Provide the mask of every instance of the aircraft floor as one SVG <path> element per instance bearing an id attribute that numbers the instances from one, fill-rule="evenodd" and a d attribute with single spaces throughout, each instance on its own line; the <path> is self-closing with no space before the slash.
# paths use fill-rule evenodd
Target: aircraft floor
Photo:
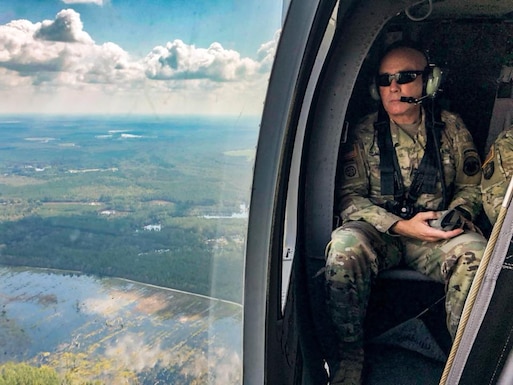
<path id="1" fill-rule="evenodd" d="M 363 385 L 438 385 L 441 377 L 450 348 L 451 340 L 445 324 L 444 286 L 437 283 L 423 280 L 384 279 L 377 282 L 369 308 L 366 328 L 368 339 L 365 348 L 365 360 Z"/>
<path id="2" fill-rule="evenodd" d="M 432 359 L 418 353 L 398 347 L 381 345 L 374 345 L 366 350 L 366 359 L 364 385 L 438 385 L 445 363 L 440 361 Z"/>

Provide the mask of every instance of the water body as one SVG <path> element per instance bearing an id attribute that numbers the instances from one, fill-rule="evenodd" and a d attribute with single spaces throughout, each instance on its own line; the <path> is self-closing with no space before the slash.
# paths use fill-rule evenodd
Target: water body
<path id="1" fill-rule="evenodd" d="M 63 375 L 74 376 L 82 381 L 96 380 L 109 385 L 126 384 L 241 384 L 241 325 L 242 309 L 240 305 L 205 297 L 115 278 L 102 278 L 52 270 L 15 267 L 0 267 L 0 362 L 14 361 L 28 363 L 35 366 L 50 365 Z"/>

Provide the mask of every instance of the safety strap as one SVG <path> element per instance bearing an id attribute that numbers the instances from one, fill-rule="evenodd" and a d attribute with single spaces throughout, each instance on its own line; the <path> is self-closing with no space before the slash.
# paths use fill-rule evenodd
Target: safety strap
<path id="1" fill-rule="evenodd" d="M 424 155 L 409 190 L 407 199 L 412 202 L 416 202 L 421 193 L 433 194 L 437 192 L 437 188 L 436 184 L 438 175 L 442 175 L 442 166 L 437 155 L 440 151 L 441 133 L 446 124 L 441 121 L 441 114 L 440 109 L 435 107 L 432 102 L 427 102 L 425 106 L 426 124 L 426 129 L 427 141 Z"/>
<path id="2" fill-rule="evenodd" d="M 406 195 L 398 162 L 397 155 L 392 140 L 390 129 L 390 120 L 384 108 L 380 107 L 377 121 L 373 124 L 378 134 L 378 144 L 380 152 L 381 193 L 384 195 L 394 195 L 394 200 L 398 202 L 405 202 L 409 204 L 414 204 L 422 193 L 433 194 L 437 192 L 437 177 L 440 176 L 440 180 L 444 185 L 442 164 L 440 156 L 440 149 L 441 133 L 446 124 L 441 121 L 441 111 L 432 101 L 428 101 L 425 106 L 426 126 L 427 141 L 425 151 L 407 194 Z M 444 202 L 447 200 L 444 195 Z M 445 196 L 445 188 L 443 190 Z"/>
<path id="3" fill-rule="evenodd" d="M 378 146 L 380 150 L 380 169 L 381 191 L 381 195 L 394 195 L 394 200 L 399 201 L 404 198 L 404 187 L 396 153 L 394 148 L 390 131 L 390 123 L 388 115 L 382 106 L 381 106 L 378 112 L 378 120 L 373 124 L 378 134 Z"/>

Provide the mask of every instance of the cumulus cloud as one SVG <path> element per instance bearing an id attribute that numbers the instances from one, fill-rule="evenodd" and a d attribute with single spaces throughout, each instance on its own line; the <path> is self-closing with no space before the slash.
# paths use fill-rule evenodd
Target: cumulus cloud
<path id="1" fill-rule="evenodd" d="M 126 83 L 130 80 L 141 80 L 145 77 L 152 80 L 208 80 L 216 83 L 252 80 L 256 75 L 269 72 L 279 34 L 270 42 L 263 44 L 257 54 L 257 60 L 243 57 L 235 50 L 225 49 L 219 42 L 214 42 L 207 48 L 200 48 L 177 39 L 162 46 L 155 46 L 143 60 L 135 60 L 119 46 L 110 42 L 98 45 L 83 28 L 83 24 L 78 13 L 70 8 L 59 12 L 54 19 L 36 23 L 25 20 L 15 20 L 0 27 L 0 67 L 19 72 L 24 76 L 33 76 L 35 85 L 50 81 L 69 81 L 73 83 Z"/>
<path id="2" fill-rule="evenodd" d="M 183 107 L 183 103 L 192 100 L 204 103 L 200 108 L 211 105 L 214 110 L 222 111 L 221 103 L 226 107 L 233 106 L 234 101 L 251 100 L 262 100 L 265 93 L 265 86 L 274 56 L 279 34 L 271 41 L 262 45 L 256 54 L 256 59 L 241 56 L 239 52 L 224 48 L 219 42 L 214 42 L 207 48 L 197 47 L 177 39 L 152 48 L 148 46 L 148 54 L 141 58 L 134 58 L 120 46 L 112 42 L 97 44 L 85 30 L 79 13 L 71 9 L 63 9 L 53 19 L 34 23 L 27 20 L 14 20 L 0 27 L 0 79 L 0 90 L 19 85 L 17 92 L 25 98 L 31 91 L 34 95 L 52 92 L 55 97 L 54 107 L 58 108 L 71 92 L 82 95 L 83 101 L 98 100 L 107 96 L 110 104 L 137 104 L 143 90 L 146 106 L 168 109 L 170 105 Z M 62 0 L 66 2 L 89 2 L 105 4 L 105 0 Z M 179 91 L 180 95 L 170 95 L 170 91 Z M 123 97 L 125 102 L 116 102 Z M 114 100 L 113 95 L 117 95 L 119 99 Z M 10 108 L 5 104 L 4 110 Z"/>
<path id="3" fill-rule="evenodd" d="M 237 51 L 224 49 L 220 43 L 212 43 L 208 49 L 201 48 L 197 48 L 193 45 L 188 45 L 178 39 L 168 43 L 164 46 L 156 46 L 144 60 L 145 66 L 145 72 L 148 78 L 161 80 L 172 79 L 209 79 L 213 81 L 230 81 L 239 80 L 252 75 L 259 69 L 259 63 L 249 58 L 242 58 Z"/>
<path id="4" fill-rule="evenodd" d="M 53 21 L 46 20 L 39 24 L 35 36 L 37 39 L 60 42 L 67 42 L 71 43 L 76 42 L 89 44 L 93 42 L 92 38 L 83 30 L 83 25 L 81 21 L 80 16 L 77 12 L 71 9 L 64 9 L 66 10 L 61 10 Z"/>
<path id="5" fill-rule="evenodd" d="M 275 34 L 272 40 L 261 45 L 258 51 L 258 60 L 260 63 L 260 72 L 270 72 L 275 55 L 279 39 L 281 34 L 281 30 L 278 30 Z"/>
<path id="6" fill-rule="evenodd" d="M 75 10 L 67 9 L 59 12 L 53 21 L 47 20 L 34 24 L 26 20 L 15 20 L 0 27 L 0 66 L 18 73 L 23 76 L 30 76 L 37 85 L 47 82 L 63 83 L 72 86 L 78 83 L 107 83 L 127 81 L 131 77 L 141 72 L 140 66 L 131 60 L 127 52 L 114 43 L 96 44 L 88 33 L 84 31 L 80 16 Z"/>

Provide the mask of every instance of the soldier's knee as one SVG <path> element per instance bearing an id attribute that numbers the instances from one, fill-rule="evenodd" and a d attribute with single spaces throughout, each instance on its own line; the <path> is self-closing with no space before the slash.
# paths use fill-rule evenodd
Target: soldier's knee
<path id="1" fill-rule="evenodd" d="M 484 237 L 476 233 L 465 233 L 450 241 L 446 246 L 444 246 L 447 257 L 442 264 L 442 274 L 447 281 L 450 278 L 461 276 L 472 277 L 477 269 L 486 248 L 487 241 Z"/>
<path id="2" fill-rule="evenodd" d="M 334 230 L 331 235 L 331 240 L 326 250 L 326 254 L 327 256 L 333 253 L 343 253 L 349 250 L 355 250 L 362 244 L 368 242 L 365 234 L 359 228 L 355 228 L 347 226 L 341 226 Z"/>
<path id="3" fill-rule="evenodd" d="M 347 229 L 339 228 L 333 232 L 331 241 L 327 248 L 326 255 L 326 281 L 338 284 L 354 281 L 355 277 L 365 275 L 366 267 L 366 258 L 363 254 L 361 246 L 363 240 L 359 232 L 352 229 Z"/>

